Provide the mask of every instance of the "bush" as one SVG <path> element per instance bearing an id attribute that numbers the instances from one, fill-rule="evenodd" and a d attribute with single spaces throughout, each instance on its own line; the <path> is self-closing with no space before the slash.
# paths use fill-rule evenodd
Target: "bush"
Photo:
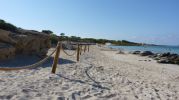
<path id="1" fill-rule="evenodd" d="M 48 34 L 52 34 L 53 32 L 49 30 L 42 30 L 42 32 Z"/>
<path id="2" fill-rule="evenodd" d="M 17 27 L 9 23 L 7 23 L 3 20 L 0 19 L 0 29 L 3 29 L 9 31 L 15 32 L 17 29 Z"/>
<path id="3" fill-rule="evenodd" d="M 50 34 L 50 39 L 52 44 L 57 44 L 58 43 L 58 39 L 57 35 L 53 34 Z"/>

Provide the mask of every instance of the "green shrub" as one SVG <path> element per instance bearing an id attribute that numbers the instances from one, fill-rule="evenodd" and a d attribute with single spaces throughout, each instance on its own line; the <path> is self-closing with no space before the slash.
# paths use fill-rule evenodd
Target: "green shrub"
<path id="1" fill-rule="evenodd" d="M 50 34 L 50 39 L 52 44 L 57 44 L 58 43 L 58 39 L 57 35 L 53 34 Z"/>
<path id="2" fill-rule="evenodd" d="M 17 27 L 9 23 L 7 23 L 3 20 L 0 19 L 0 29 L 3 29 L 9 31 L 15 32 L 17 29 Z"/>
<path id="3" fill-rule="evenodd" d="M 54 33 L 50 30 L 42 30 L 42 32 L 47 34 L 51 34 Z"/>

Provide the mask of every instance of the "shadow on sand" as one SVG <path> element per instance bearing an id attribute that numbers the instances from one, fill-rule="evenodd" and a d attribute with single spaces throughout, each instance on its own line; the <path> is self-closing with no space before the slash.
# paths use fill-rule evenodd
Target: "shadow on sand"
<path id="1" fill-rule="evenodd" d="M 7 60 L 1 60 L 0 63 L 0 67 L 21 67 L 31 65 L 38 62 L 38 61 L 42 60 L 42 59 L 36 56 L 22 55 L 17 55 L 15 58 Z M 40 65 L 38 66 L 47 67 L 51 67 L 53 63 L 53 57 L 50 57 L 47 61 Z M 58 63 L 63 64 L 67 64 L 74 63 L 76 62 L 66 59 L 60 58 L 58 62 Z"/>
<path id="2" fill-rule="evenodd" d="M 58 60 L 58 64 L 62 65 L 63 64 L 70 64 L 75 63 L 77 62 L 70 60 L 61 58 L 59 59 Z M 47 60 L 49 61 L 47 61 L 40 66 L 44 67 L 51 67 L 53 63 L 53 59 L 55 58 L 51 57 Z"/>

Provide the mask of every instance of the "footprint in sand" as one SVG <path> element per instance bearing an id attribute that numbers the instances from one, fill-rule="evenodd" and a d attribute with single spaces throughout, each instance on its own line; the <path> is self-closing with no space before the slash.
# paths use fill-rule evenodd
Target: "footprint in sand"
<path id="1" fill-rule="evenodd" d="M 61 96 L 56 99 L 58 100 L 66 100 L 65 97 Z"/>
<path id="2" fill-rule="evenodd" d="M 74 92 L 72 93 L 70 98 L 68 99 L 73 100 L 81 100 L 80 93 L 81 95 L 81 91 L 77 91 L 79 92 Z"/>
<path id="3" fill-rule="evenodd" d="M 89 95 L 85 95 L 87 96 L 83 96 L 82 99 L 82 100 L 91 98 L 93 96 Z"/>
<path id="4" fill-rule="evenodd" d="M 62 87 L 62 90 L 68 90 L 70 88 L 68 84 L 64 84 Z"/>
<path id="5" fill-rule="evenodd" d="M 8 100 L 12 98 L 14 96 L 12 95 L 2 95 L 4 96 L 0 96 L 0 100 Z"/>

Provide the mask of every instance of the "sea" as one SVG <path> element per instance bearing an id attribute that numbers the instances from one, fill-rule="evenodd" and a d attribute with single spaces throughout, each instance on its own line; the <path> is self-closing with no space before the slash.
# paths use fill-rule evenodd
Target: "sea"
<path id="1" fill-rule="evenodd" d="M 132 51 L 150 51 L 154 53 L 165 53 L 169 52 L 172 53 L 179 54 L 179 46 L 154 46 L 150 45 L 152 46 L 109 46 L 110 48 L 119 49 L 131 52 Z"/>

